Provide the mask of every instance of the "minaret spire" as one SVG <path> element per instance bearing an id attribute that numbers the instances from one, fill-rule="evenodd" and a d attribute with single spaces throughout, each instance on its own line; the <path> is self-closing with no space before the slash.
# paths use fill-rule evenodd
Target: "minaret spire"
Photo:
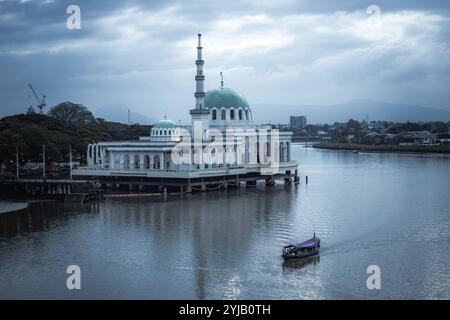
<path id="1" fill-rule="evenodd" d="M 204 141 L 209 141 L 209 136 L 208 131 L 209 127 L 210 111 L 204 104 L 205 93 L 204 90 L 204 81 L 205 77 L 203 73 L 203 68 L 204 62 L 202 58 L 202 51 L 201 34 L 198 32 L 197 60 L 195 62 L 197 68 L 197 72 L 195 77 L 196 85 L 196 91 L 194 95 L 196 100 L 196 104 L 195 108 L 190 110 L 191 120 L 191 130 L 193 146 L 193 151 L 191 154 L 191 163 L 196 164 L 201 168 L 204 168 L 203 149 Z"/>
<path id="2" fill-rule="evenodd" d="M 223 73 L 223 72 L 220 72 L 221 80 L 221 88 L 222 90 L 224 86 Z"/>
<path id="3" fill-rule="evenodd" d="M 201 35 L 199 32 L 198 35 L 197 58 L 196 62 L 197 70 L 197 72 L 195 77 L 196 83 L 196 91 L 194 95 L 196 99 L 196 109 L 203 109 L 204 103 L 205 92 L 204 91 L 204 81 L 205 77 L 203 73 L 203 70 L 204 60 L 202 60 L 202 50 L 203 48 L 201 44 Z"/>

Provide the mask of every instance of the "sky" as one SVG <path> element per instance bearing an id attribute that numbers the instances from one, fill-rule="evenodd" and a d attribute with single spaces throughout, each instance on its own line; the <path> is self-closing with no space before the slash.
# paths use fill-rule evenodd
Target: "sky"
<path id="1" fill-rule="evenodd" d="M 196 43 L 198 31 L 203 34 L 203 54 L 205 62 L 205 89 L 212 89 L 220 85 L 220 71 L 224 74 L 225 85 L 243 94 L 251 105 L 265 104 L 284 105 L 322 105 L 337 104 L 356 99 L 367 99 L 450 110 L 450 1 L 403 1 L 321 0 L 161 1 L 116 1 L 0 0 L 0 116 L 24 112 L 35 101 L 28 87 L 31 82 L 40 94 L 46 94 L 49 107 L 65 101 L 83 104 L 93 111 L 113 105 L 124 105 L 136 112 L 155 119 L 167 117 L 185 122 L 189 119 L 189 109 L 194 107 Z M 81 12 L 81 29 L 69 30 L 65 24 L 70 15 L 65 12 L 69 5 L 79 5 Z"/>

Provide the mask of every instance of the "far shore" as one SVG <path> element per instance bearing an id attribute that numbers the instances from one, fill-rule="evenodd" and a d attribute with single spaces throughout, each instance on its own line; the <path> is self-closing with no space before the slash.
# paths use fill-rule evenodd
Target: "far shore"
<path id="1" fill-rule="evenodd" d="M 28 207 L 29 203 L 25 202 L 16 202 L 0 201 L 0 214 L 13 212 L 17 211 L 22 210 Z"/>
<path id="2" fill-rule="evenodd" d="M 437 146 L 415 145 L 399 146 L 401 145 L 370 145 L 347 143 L 321 142 L 313 145 L 314 148 L 325 149 L 344 150 L 362 152 L 375 152 L 398 153 L 407 153 L 430 154 L 450 154 L 450 146 Z"/>

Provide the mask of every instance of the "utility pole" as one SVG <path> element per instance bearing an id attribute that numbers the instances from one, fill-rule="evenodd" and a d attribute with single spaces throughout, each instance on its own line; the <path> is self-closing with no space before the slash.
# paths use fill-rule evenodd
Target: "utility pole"
<path id="1" fill-rule="evenodd" d="M 19 159 L 18 144 L 16 144 L 16 178 L 18 182 L 19 179 Z"/>
<path id="2" fill-rule="evenodd" d="M 70 166 L 70 178 L 72 181 L 72 147 L 70 144 L 70 150 L 69 154 L 70 160 L 69 158 Z"/>
<path id="3" fill-rule="evenodd" d="M 43 144 L 43 160 L 42 158 L 43 162 L 43 177 L 45 180 L 46 175 L 45 168 L 45 144 Z"/>

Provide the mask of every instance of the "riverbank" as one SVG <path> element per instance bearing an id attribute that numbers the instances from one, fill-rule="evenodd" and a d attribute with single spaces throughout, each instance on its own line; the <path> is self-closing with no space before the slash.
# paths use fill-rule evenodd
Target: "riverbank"
<path id="1" fill-rule="evenodd" d="M 322 143 L 314 144 L 314 148 L 324 149 L 345 150 L 367 152 L 390 152 L 413 153 L 431 153 L 446 154 L 450 154 L 450 146 L 437 146 L 415 145 L 402 146 L 398 145 L 369 145 L 348 143 L 320 142 Z"/>
<path id="2" fill-rule="evenodd" d="M 28 207 L 29 203 L 25 202 L 12 202 L 0 201 L 0 214 L 13 212 L 17 211 L 22 210 Z"/>

